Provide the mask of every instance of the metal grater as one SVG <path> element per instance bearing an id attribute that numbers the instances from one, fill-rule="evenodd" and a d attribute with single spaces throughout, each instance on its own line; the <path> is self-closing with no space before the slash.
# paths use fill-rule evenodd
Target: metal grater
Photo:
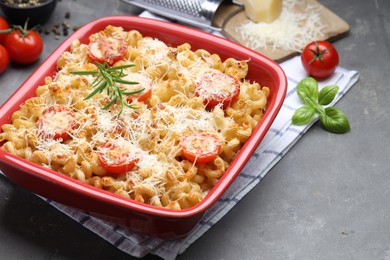
<path id="1" fill-rule="evenodd" d="M 137 6 L 159 15 L 185 23 L 191 25 L 198 27 L 206 28 L 216 30 L 221 30 L 221 28 L 213 26 L 213 18 L 219 6 L 224 0 L 120 0 L 123 2 Z"/>

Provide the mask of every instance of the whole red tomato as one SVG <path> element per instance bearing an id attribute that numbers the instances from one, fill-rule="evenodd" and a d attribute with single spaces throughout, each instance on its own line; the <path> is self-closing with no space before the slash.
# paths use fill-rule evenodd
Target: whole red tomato
<path id="1" fill-rule="evenodd" d="M 5 46 L 9 54 L 11 60 L 16 63 L 21 64 L 28 64 L 32 63 L 37 60 L 40 56 L 43 50 L 43 40 L 37 32 L 24 29 L 20 27 L 12 31 L 7 37 L 5 42 Z"/>
<path id="2" fill-rule="evenodd" d="M 1 74 L 5 71 L 8 66 L 9 62 L 9 56 L 7 51 L 1 44 L 0 47 L 0 74 Z"/>
<path id="3" fill-rule="evenodd" d="M 3 31 L 7 30 L 9 29 L 9 25 L 7 21 L 2 17 L 0 17 L 0 30 Z M 4 33 L 6 32 L 0 34 L 0 43 L 2 44 L 4 43 L 6 38 L 8 34 L 8 33 Z"/>
<path id="4" fill-rule="evenodd" d="M 311 76 L 318 79 L 323 79 L 329 77 L 335 70 L 339 63 L 339 56 L 337 51 L 335 47 L 330 43 L 326 41 L 315 41 L 308 44 L 303 50 L 301 56 L 302 65 L 308 73 Z"/>

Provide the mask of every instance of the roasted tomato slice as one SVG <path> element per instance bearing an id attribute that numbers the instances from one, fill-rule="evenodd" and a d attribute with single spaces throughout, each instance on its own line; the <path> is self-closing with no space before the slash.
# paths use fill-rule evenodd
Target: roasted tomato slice
<path id="1" fill-rule="evenodd" d="M 127 142 L 119 142 L 121 141 L 113 142 L 113 141 L 107 143 L 100 147 L 98 154 L 99 161 L 102 167 L 106 170 L 111 173 L 117 174 L 121 174 L 130 171 L 136 164 L 139 160 L 139 155 L 136 148 L 132 145 Z"/>
<path id="2" fill-rule="evenodd" d="M 116 62 L 120 60 L 125 56 L 127 49 L 127 43 L 122 39 L 111 37 L 105 37 L 99 36 L 94 40 L 90 42 L 88 51 L 88 55 L 91 60 L 97 62 L 102 63 L 107 62 L 107 64 L 112 65 Z"/>
<path id="3" fill-rule="evenodd" d="M 219 155 L 221 148 L 222 143 L 220 139 L 211 134 L 207 133 L 191 133 L 187 134 L 180 138 L 180 145 L 182 149 L 182 153 L 184 157 L 188 160 L 192 162 L 199 163 L 207 163 L 212 161 Z"/>
<path id="4" fill-rule="evenodd" d="M 50 106 L 43 111 L 42 114 L 37 121 L 36 126 L 43 135 L 47 138 L 56 139 L 54 140 L 60 139 L 64 140 L 68 138 L 70 133 L 77 127 L 77 123 L 76 119 L 75 114 L 69 107 L 63 106 Z"/>
<path id="5" fill-rule="evenodd" d="M 142 102 L 146 101 L 152 94 L 152 80 L 148 77 L 144 75 L 136 73 L 130 73 L 123 77 L 122 78 L 123 80 L 131 82 L 133 82 L 136 84 L 121 84 L 121 88 L 126 90 L 127 93 L 133 92 L 137 92 L 138 93 L 130 94 L 126 97 L 126 101 L 129 103 L 133 102 L 135 100 Z"/>
<path id="6" fill-rule="evenodd" d="M 229 106 L 236 101 L 240 92 L 240 85 L 237 79 L 229 75 L 223 73 L 217 70 L 209 70 L 202 74 L 201 74 L 199 79 L 197 83 L 196 92 L 197 95 L 203 98 L 205 104 L 208 108 L 212 108 L 220 104 L 221 104 L 224 109 Z"/>

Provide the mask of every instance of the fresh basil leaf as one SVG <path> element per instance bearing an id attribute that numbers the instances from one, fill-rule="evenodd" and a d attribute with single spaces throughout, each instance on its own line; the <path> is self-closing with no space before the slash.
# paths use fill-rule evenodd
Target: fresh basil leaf
<path id="1" fill-rule="evenodd" d="M 313 107 L 313 108 L 318 115 L 324 115 L 325 113 L 325 108 L 322 106 L 318 104 L 315 104 Z"/>
<path id="2" fill-rule="evenodd" d="M 308 123 L 313 120 L 316 114 L 316 112 L 314 108 L 312 106 L 308 105 L 304 105 L 296 110 L 293 115 L 292 120 L 292 124 L 297 125 L 303 125 Z"/>
<path id="3" fill-rule="evenodd" d="M 336 85 L 330 85 L 321 89 L 321 90 L 319 93 L 318 99 L 318 103 L 321 105 L 329 105 L 334 99 L 339 89 L 340 88 Z"/>
<path id="4" fill-rule="evenodd" d="M 317 81 L 313 78 L 311 77 L 307 77 L 299 82 L 297 85 L 297 93 L 298 95 L 304 103 L 310 105 L 314 106 L 313 105 L 317 104 L 318 96 L 318 85 Z"/>
<path id="5" fill-rule="evenodd" d="M 345 133 L 351 130 L 351 128 L 348 120 L 347 117 L 344 112 L 339 109 L 332 107 L 328 107 L 323 111 L 325 111 L 325 115 L 320 115 L 320 121 L 323 126 L 327 131 L 335 133 L 341 133 L 339 134 Z"/>

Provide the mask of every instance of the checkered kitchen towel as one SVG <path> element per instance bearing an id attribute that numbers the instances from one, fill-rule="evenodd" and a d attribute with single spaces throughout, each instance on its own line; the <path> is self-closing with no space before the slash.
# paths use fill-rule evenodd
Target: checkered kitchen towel
<path id="1" fill-rule="evenodd" d="M 146 236 L 135 233 L 111 223 L 99 219 L 74 209 L 52 201 L 45 200 L 50 204 L 80 223 L 80 224 L 94 232 L 112 244 L 119 249 L 135 257 L 142 257 L 148 254 L 152 254 L 157 255 L 165 259 L 175 259 L 178 255 L 182 253 L 226 214 L 254 187 L 255 187 L 268 172 L 288 151 L 310 127 L 312 125 L 302 126 L 295 126 L 291 124 L 291 118 L 294 111 L 302 105 L 296 93 L 295 88 L 299 80 L 303 79 L 306 75 L 301 65 L 299 57 L 295 57 L 281 64 L 288 78 L 288 88 L 286 98 L 280 112 L 263 140 L 240 174 L 232 185 L 213 207 L 208 210 L 201 221 L 188 236 L 179 240 L 171 241 Z M 334 75 L 325 82 L 320 82 L 320 87 L 332 84 L 337 84 L 340 90 L 332 105 L 338 101 L 357 81 L 359 76 L 358 72 L 344 69 L 339 66 Z"/>

